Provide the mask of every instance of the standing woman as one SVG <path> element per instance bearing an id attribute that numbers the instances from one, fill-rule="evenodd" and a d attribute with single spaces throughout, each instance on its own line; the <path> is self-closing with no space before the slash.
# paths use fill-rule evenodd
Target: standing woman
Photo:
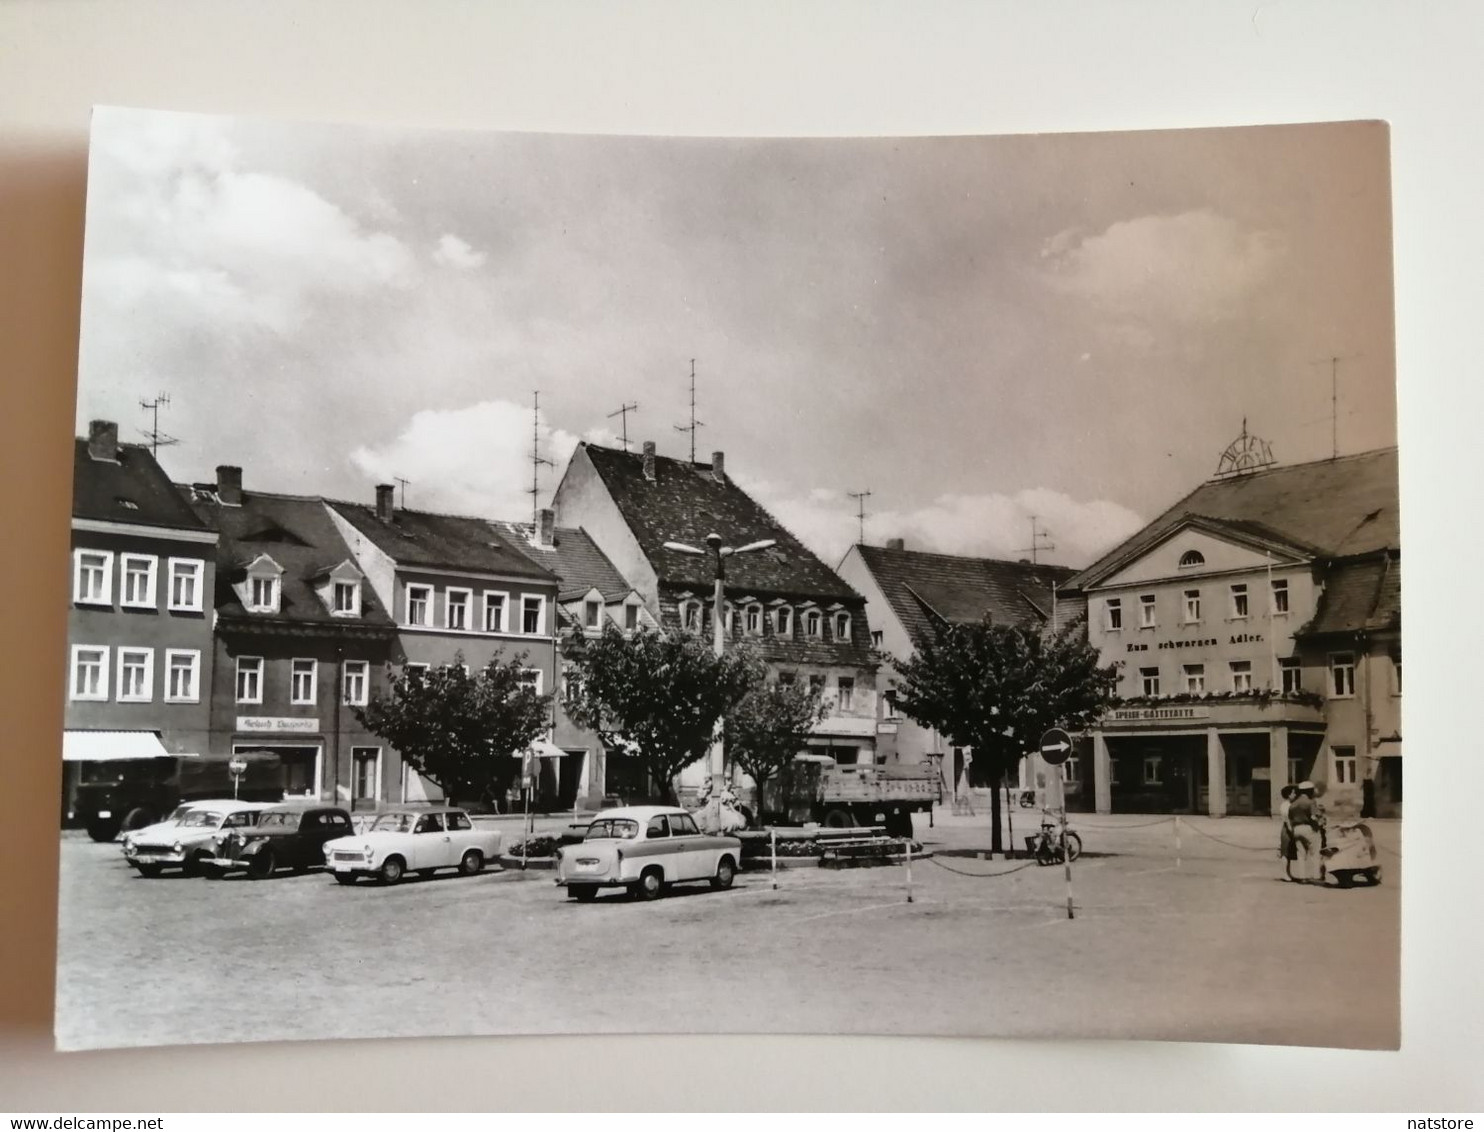
<path id="1" fill-rule="evenodd" d="M 1296 793 L 1296 787 L 1290 783 L 1282 787 L 1280 791 L 1281 800 L 1278 813 L 1281 821 L 1279 855 L 1286 862 L 1291 862 L 1296 858 L 1295 845 L 1289 820 L 1290 805 Z"/>

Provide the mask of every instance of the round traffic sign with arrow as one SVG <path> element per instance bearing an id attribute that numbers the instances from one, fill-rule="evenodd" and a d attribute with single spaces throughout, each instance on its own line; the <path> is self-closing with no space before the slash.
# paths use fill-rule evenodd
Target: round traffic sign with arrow
<path id="1" fill-rule="evenodd" d="M 1065 762 L 1073 748 L 1072 738 L 1068 732 L 1061 728 L 1051 728 L 1044 733 L 1040 742 L 1040 754 L 1044 762 L 1053 766 L 1058 766 Z"/>

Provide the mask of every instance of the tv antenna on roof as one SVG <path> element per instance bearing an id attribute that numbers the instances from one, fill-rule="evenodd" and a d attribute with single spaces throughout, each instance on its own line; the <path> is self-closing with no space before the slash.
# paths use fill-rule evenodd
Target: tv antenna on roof
<path id="1" fill-rule="evenodd" d="M 1338 455 L 1338 363 L 1343 360 L 1351 360 L 1358 355 L 1347 356 L 1333 355 L 1313 362 L 1310 365 L 1323 365 L 1327 364 L 1330 368 L 1331 384 L 1331 407 L 1332 459 L 1336 459 Z"/>
<path id="2" fill-rule="evenodd" d="M 1244 416 L 1240 435 L 1222 452 L 1214 478 L 1226 478 L 1251 472 L 1277 464 L 1268 442 L 1247 432 L 1247 421 Z"/>
<path id="3" fill-rule="evenodd" d="M 637 413 L 639 407 L 638 403 L 626 403 L 617 410 L 607 415 L 609 420 L 616 416 L 621 417 L 621 439 L 624 452 L 628 452 L 627 425 L 627 415 L 631 412 Z"/>
<path id="4" fill-rule="evenodd" d="M 1041 541 L 1041 538 L 1050 538 L 1050 532 L 1043 527 L 1038 527 L 1038 516 L 1031 514 L 1030 519 L 1032 533 L 1031 544 L 1028 548 L 1022 548 L 1018 553 L 1030 553 L 1032 564 L 1037 564 L 1039 551 L 1051 551 L 1056 549 L 1054 543 Z"/>
<path id="5" fill-rule="evenodd" d="M 159 411 L 161 407 L 170 404 L 169 393 L 161 392 L 152 400 L 140 400 L 140 407 L 152 413 L 152 428 L 142 431 L 142 435 L 150 443 L 153 455 L 157 458 L 159 447 L 179 444 L 179 439 L 161 432 L 159 428 Z"/>
<path id="6" fill-rule="evenodd" d="M 533 440 L 530 457 L 532 464 L 532 486 L 527 492 L 532 495 L 533 519 L 539 529 L 540 520 L 539 507 L 539 471 L 541 466 L 554 466 L 552 462 L 540 456 L 539 439 L 539 391 L 533 391 Z"/>
<path id="7" fill-rule="evenodd" d="M 393 476 L 393 480 L 401 488 L 401 500 L 399 505 L 402 509 L 406 509 L 406 489 L 412 481 L 400 476 Z"/>
<path id="8" fill-rule="evenodd" d="M 690 461 L 693 465 L 696 460 L 696 432 L 699 427 L 704 427 L 704 422 L 699 421 L 696 416 L 696 393 L 695 360 L 692 357 L 690 372 L 690 423 L 686 426 L 673 426 L 678 431 L 690 433 Z"/>
<path id="9" fill-rule="evenodd" d="M 857 500 L 858 505 L 859 539 L 861 545 L 865 545 L 864 532 L 864 520 L 866 516 L 865 507 L 865 500 L 874 494 L 868 489 L 860 492 L 846 492 L 849 497 Z"/>

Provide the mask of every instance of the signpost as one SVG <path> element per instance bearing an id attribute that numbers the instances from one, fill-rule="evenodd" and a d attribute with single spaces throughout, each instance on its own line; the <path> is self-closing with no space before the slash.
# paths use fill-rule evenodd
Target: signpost
<path id="1" fill-rule="evenodd" d="M 1040 753 L 1043 761 L 1053 768 L 1059 768 L 1068 758 L 1073 748 L 1072 738 L 1068 732 L 1061 728 L 1051 728 L 1043 734 L 1040 744 Z M 1071 878 L 1070 858 L 1068 854 L 1066 837 L 1067 825 L 1064 791 L 1058 789 L 1057 793 L 1062 799 L 1060 807 L 1060 841 L 1066 879 L 1067 913 L 1069 920 L 1074 918 L 1074 911 Z M 1057 786 L 1061 786 L 1061 774 L 1059 769 L 1053 772 L 1057 780 Z"/>
<path id="2" fill-rule="evenodd" d="M 238 798 L 240 787 L 240 782 L 248 767 L 247 760 L 240 755 L 235 755 L 228 761 L 228 769 L 234 780 L 234 801 Z"/>

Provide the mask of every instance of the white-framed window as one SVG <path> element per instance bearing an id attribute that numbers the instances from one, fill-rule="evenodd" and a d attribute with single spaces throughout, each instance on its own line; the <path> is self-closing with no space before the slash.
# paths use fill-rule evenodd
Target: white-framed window
<path id="1" fill-rule="evenodd" d="M 159 561 L 155 557 L 123 553 L 120 557 L 121 577 L 120 605 L 124 607 L 135 608 L 156 608 L 156 575 Z"/>
<path id="2" fill-rule="evenodd" d="M 248 575 L 247 608 L 252 612 L 275 613 L 279 611 L 281 596 L 281 579 L 278 573 L 261 572 Z"/>
<path id="3" fill-rule="evenodd" d="M 1251 692 L 1253 687 L 1252 678 L 1252 665 L 1250 661 L 1230 661 L 1229 664 L 1233 692 Z"/>
<path id="4" fill-rule="evenodd" d="M 583 604 L 583 625 L 585 629 L 595 631 L 601 628 L 603 604 L 600 600 L 587 599 Z"/>
<path id="5" fill-rule="evenodd" d="M 518 677 L 518 684 L 523 687 L 528 688 L 536 695 L 541 696 L 544 682 L 544 671 L 537 668 L 523 668 Z"/>
<path id="6" fill-rule="evenodd" d="M 1184 601 L 1184 622 L 1188 624 L 1201 622 L 1201 591 L 1197 589 L 1189 589 L 1184 591 L 1183 597 Z"/>
<path id="7" fill-rule="evenodd" d="M 1272 579 L 1270 588 L 1271 592 L 1272 611 L 1275 616 L 1286 615 L 1289 611 L 1289 584 L 1287 579 Z"/>
<path id="8" fill-rule="evenodd" d="M 1076 755 L 1069 755 L 1061 765 L 1063 782 L 1068 785 L 1080 785 L 1081 781 L 1080 762 L 1080 757 Z"/>
<path id="9" fill-rule="evenodd" d="M 1331 749 L 1333 766 L 1333 780 L 1336 785 L 1354 785 L 1358 779 L 1358 763 L 1354 746 L 1336 746 Z"/>
<path id="10" fill-rule="evenodd" d="M 546 603 L 545 598 L 539 595 L 523 595 L 522 600 L 522 632 L 527 635 L 542 635 L 545 630 L 545 613 Z"/>
<path id="11" fill-rule="evenodd" d="M 1249 600 L 1248 587 L 1246 583 L 1231 583 L 1230 588 L 1230 617 L 1235 620 L 1244 620 L 1249 618 Z"/>
<path id="12" fill-rule="evenodd" d="M 246 704 L 260 704 L 262 700 L 264 659 L 260 657 L 249 657 L 243 656 L 236 659 L 235 698 L 237 703 Z"/>
<path id="13" fill-rule="evenodd" d="M 150 702 L 153 698 L 153 676 L 154 650 L 146 648 L 119 647 L 118 651 L 116 699 L 120 702 Z"/>
<path id="14" fill-rule="evenodd" d="M 483 628 L 486 633 L 502 633 L 507 632 L 508 593 L 501 591 L 488 591 L 483 592 Z"/>
<path id="15" fill-rule="evenodd" d="M 70 699 L 76 701 L 106 701 L 109 697 L 109 673 L 110 651 L 106 646 L 74 645 L 71 651 L 71 666 Z"/>
<path id="16" fill-rule="evenodd" d="M 74 551 L 74 576 L 73 601 L 80 604 L 111 604 L 113 552 L 79 549 Z"/>
<path id="17" fill-rule="evenodd" d="M 449 587 L 445 593 L 445 627 L 451 630 L 467 631 L 470 627 L 470 612 L 472 604 L 472 591 L 468 589 Z"/>
<path id="18" fill-rule="evenodd" d="M 1205 564 L 1205 559 L 1202 553 L 1197 550 L 1190 550 L 1182 554 L 1178 562 L 1178 567 L 1182 569 L 1188 569 Z"/>
<path id="19" fill-rule="evenodd" d="M 793 633 L 793 608 L 784 604 L 776 609 L 774 615 L 774 630 L 776 635 L 780 637 L 791 637 Z"/>
<path id="20" fill-rule="evenodd" d="M 803 624 L 806 637 L 817 638 L 822 635 L 822 615 L 818 609 L 810 609 L 805 611 L 803 618 Z"/>
<path id="21" fill-rule="evenodd" d="M 851 625 L 851 618 L 849 612 L 836 611 L 833 618 L 833 630 L 834 638 L 838 641 L 848 641 L 852 638 Z"/>
<path id="22" fill-rule="evenodd" d="M 1152 697 L 1160 695 L 1160 669 L 1156 667 L 1144 667 L 1140 669 L 1141 690 L 1143 695 Z"/>
<path id="23" fill-rule="evenodd" d="M 351 747 L 352 767 L 352 798 L 357 801 L 374 801 L 379 797 L 381 773 L 381 752 L 379 747 Z"/>
<path id="24" fill-rule="evenodd" d="M 430 585 L 410 584 L 406 586 L 406 623 L 411 626 L 431 627 L 432 623 L 433 599 L 433 589 Z"/>
<path id="25" fill-rule="evenodd" d="M 855 687 L 855 681 L 854 677 L 838 676 L 837 681 L 839 711 L 852 711 Z"/>
<path id="26" fill-rule="evenodd" d="M 746 634 L 754 636 L 761 635 L 763 622 L 763 606 L 755 603 L 747 605 L 744 616 L 744 630 Z"/>
<path id="27" fill-rule="evenodd" d="M 343 667 L 342 690 L 342 700 L 345 705 L 356 706 L 365 706 L 369 701 L 369 661 L 345 661 Z"/>
<path id="28" fill-rule="evenodd" d="M 1298 658 L 1284 658 L 1279 661 L 1282 694 L 1293 695 L 1302 691 L 1302 666 Z"/>
<path id="29" fill-rule="evenodd" d="M 1156 594 L 1144 594 L 1139 596 L 1140 610 L 1140 628 L 1155 628 L 1157 624 Z"/>
<path id="30" fill-rule="evenodd" d="M 1149 786 L 1155 786 L 1162 785 L 1162 756 L 1156 754 L 1144 755 L 1143 762 L 1143 784 Z"/>
<path id="31" fill-rule="evenodd" d="M 1393 682 L 1392 687 L 1392 695 L 1397 696 L 1402 695 L 1402 654 L 1399 647 L 1391 651 L 1390 656 L 1392 663 Z"/>
<path id="32" fill-rule="evenodd" d="M 199 612 L 203 609 L 203 593 L 204 561 L 196 559 L 171 558 L 168 562 L 169 575 L 167 600 L 170 611 Z"/>
<path id="33" fill-rule="evenodd" d="M 336 616 L 355 617 L 360 616 L 360 583 L 352 581 L 337 581 L 332 584 L 332 611 Z"/>
<path id="34" fill-rule="evenodd" d="M 313 658 L 294 658 L 291 663 L 291 703 L 297 705 L 311 705 L 317 702 L 317 678 L 318 664 Z"/>
<path id="35" fill-rule="evenodd" d="M 167 649 L 165 653 L 166 679 L 164 701 L 177 703 L 199 702 L 200 651 L 196 650 Z"/>
<path id="36" fill-rule="evenodd" d="M 693 600 L 685 600 L 679 606 L 680 623 L 684 631 L 697 633 L 701 631 L 702 625 L 702 607 L 700 602 Z"/>
<path id="37" fill-rule="evenodd" d="M 1335 698 L 1346 698 L 1353 697 L 1355 693 L 1355 658 L 1352 652 L 1330 654 L 1331 682 L 1331 695 Z"/>
<path id="38" fill-rule="evenodd" d="M 1122 606 L 1120 598 L 1107 598 L 1104 603 L 1104 618 L 1105 630 L 1109 632 L 1120 632 L 1123 626 L 1122 615 Z"/>
<path id="39" fill-rule="evenodd" d="M 1184 690 L 1188 693 L 1197 694 L 1205 692 L 1205 664 L 1187 664 L 1183 666 L 1184 684 Z"/>
<path id="40" fill-rule="evenodd" d="M 404 676 L 415 672 L 425 676 L 429 671 L 431 666 L 427 663 L 407 662 L 402 667 Z"/>
<path id="41" fill-rule="evenodd" d="M 624 627 L 627 632 L 634 632 L 638 630 L 640 606 L 637 602 L 628 602 L 624 608 Z"/>

